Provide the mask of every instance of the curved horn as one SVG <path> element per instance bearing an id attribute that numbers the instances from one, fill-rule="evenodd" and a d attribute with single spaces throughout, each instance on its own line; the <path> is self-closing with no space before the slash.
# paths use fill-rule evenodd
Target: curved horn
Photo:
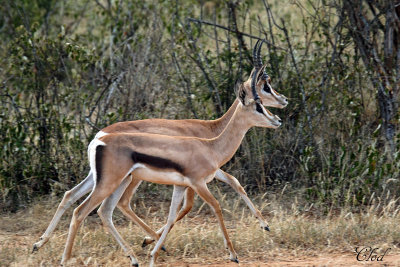
<path id="1" fill-rule="evenodd" d="M 258 40 L 261 42 L 261 43 L 258 48 L 256 56 L 256 60 L 257 62 L 258 68 L 261 68 L 263 65 L 263 63 L 260 55 L 262 44 L 263 46 L 264 40 L 260 40 L 262 41 Z"/>
<path id="2" fill-rule="evenodd" d="M 261 40 L 257 40 L 257 41 L 253 49 L 253 65 L 257 70 L 259 67 L 257 63 L 257 48 L 260 41 Z"/>
<path id="3" fill-rule="evenodd" d="M 260 55 L 261 49 L 262 44 L 265 42 L 264 39 L 261 42 L 260 47 L 259 45 L 257 53 L 257 58 L 259 66 L 259 68 L 262 68 L 263 64 L 262 60 Z M 263 80 L 267 80 L 268 79 L 268 75 L 265 70 L 265 69 L 264 67 L 262 78 Z"/>
<path id="4" fill-rule="evenodd" d="M 256 78 L 259 71 L 262 65 L 263 64 L 260 65 L 259 55 L 262 42 L 260 39 L 258 39 L 253 49 L 253 64 L 255 69 L 252 76 L 251 85 L 252 92 L 254 100 L 259 102 L 260 100 L 260 99 L 256 91 L 256 87 L 255 86 L 256 82 Z M 261 41 L 261 45 L 260 43 Z"/>
<path id="5" fill-rule="evenodd" d="M 256 91 L 256 79 L 258 72 L 259 68 L 257 67 L 255 67 L 255 71 L 253 73 L 251 82 L 251 86 L 253 97 L 256 102 L 259 102 L 260 101 L 260 97 L 258 95 Z"/>

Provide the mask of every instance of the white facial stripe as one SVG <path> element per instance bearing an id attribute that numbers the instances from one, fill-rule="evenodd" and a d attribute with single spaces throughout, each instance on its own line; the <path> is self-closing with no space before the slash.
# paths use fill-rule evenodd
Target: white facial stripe
<path id="1" fill-rule="evenodd" d="M 275 123 L 277 123 L 277 120 L 280 118 L 278 117 L 270 112 L 270 111 L 263 106 L 262 107 L 263 111 L 267 118 L 271 121 Z"/>

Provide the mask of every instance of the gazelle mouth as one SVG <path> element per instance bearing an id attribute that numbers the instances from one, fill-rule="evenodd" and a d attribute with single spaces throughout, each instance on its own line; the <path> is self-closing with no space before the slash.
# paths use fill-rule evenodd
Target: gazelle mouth
<path id="1" fill-rule="evenodd" d="M 280 127 L 281 125 L 281 123 L 279 122 L 272 122 L 273 126 Z"/>
<path id="2" fill-rule="evenodd" d="M 281 120 L 276 114 L 275 117 L 277 120 L 274 120 L 273 123 L 274 125 L 279 127 L 280 125 L 281 127 L 282 122 L 281 124 Z"/>
<path id="3" fill-rule="evenodd" d="M 288 105 L 288 101 L 286 100 L 284 101 L 280 101 L 280 104 L 284 107 L 286 107 Z"/>

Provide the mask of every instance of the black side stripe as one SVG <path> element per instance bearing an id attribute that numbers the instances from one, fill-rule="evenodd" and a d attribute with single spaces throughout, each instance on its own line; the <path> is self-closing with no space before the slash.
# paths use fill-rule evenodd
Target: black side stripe
<path id="1" fill-rule="evenodd" d="M 105 146 L 100 145 L 96 147 L 95 162 L 96 173 L 97 179 L 96 177 L 97 185 L 101 179 L 102 169 L 102 158 L 104 147 Z"/>
<path id="2" fill-rule="evenodd" d="M 184 168 L 180 165 L 168 159 L 163 158 L 155 156 L 148 155 L 133 151 L 132 150 L 131 156 L 132 160 L 136 163 L 144 163 L 157 168 L 164 169 L 174 169 L 179 172 L 183 173 Z"/>

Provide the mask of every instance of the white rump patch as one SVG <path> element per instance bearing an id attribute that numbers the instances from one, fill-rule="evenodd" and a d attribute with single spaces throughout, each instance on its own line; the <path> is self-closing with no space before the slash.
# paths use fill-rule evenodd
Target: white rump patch
<path id="1" fill-rule="evenodd" d="M 98 139 L 109 134 L 110 133 L 102 132 L 104 131 L 99 131 L 95 136 L 95 137 L 93 138 Z"/>
<path id="2" fill-rule="evenodd" d="M 106 146 L 106 144 L 102 141 L 96 138 L 90 142 L 90 143 L 88 147 L 88 155 L 91 171 L 93 175 L 94 185 L 93 189 L 94 187 L 95 189 L 97 177 L 96 162 L 95 163 L 96 155 L 96 148 L 99 146 Z"/>
<path id="3" fill-rule="evenodd" d="M 101 131 L 97 133 L 94 138 L 89 144 L 88 146 L 88 150 L 89 160 L 90 158 L 90 153 L 89 151 L 91 146 L 95 144 L 94 140 L 95 142 L 95 140 L 99 141 L 98 139 L 104 136 L 108 135 L 109 134 L 102 131 Z M 105 145 L 105 144 L 106 143 L 102 142 L 103 144 L 97 144 L 100 145 Z"/>

